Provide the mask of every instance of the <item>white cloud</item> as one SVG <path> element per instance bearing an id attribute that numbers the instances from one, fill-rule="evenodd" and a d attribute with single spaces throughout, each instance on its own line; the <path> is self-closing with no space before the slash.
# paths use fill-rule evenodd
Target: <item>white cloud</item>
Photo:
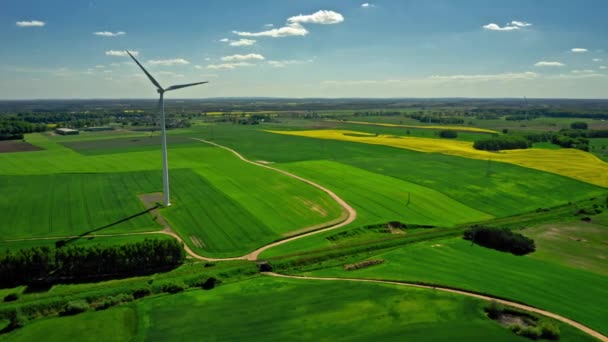
<path id="1" fill-rule="evenodd" d="M 368 3 L 365 3 L 361 4 L 361 7 L 364 8 L 370 8 L 377 7 L 373 4 Z"/>
<path id="2" fill-rule="evenodd" d="M 232 41 L 231 41 L 229 45 L 232 46 L 250 46 L 255 44 L 256 42 L 256 40 L 248 39 L 238 39 L 240 40 Z"/>
<path id="3" fill-rule="evenodd" d="M 511 31 L 518 30 L 521 28 L 518 26 L 509 26 L 509 25 L 502 27 L 497 24 L 493 23 L 488 24 L 483 26 L 482 25 L 483 29 L 493 31 Z"/>
<path id="4" fill-rule="evenodd" d="M 222 61 L 229 61 L 227 62 L 235 61 L 256 60 L 262 60 L 266 59 L 262 55 L 258 54 L 249 54 L 245 55 L 235 54 L 236 55 L 226 56 L 221 58 Z"/>
<path id="5" fill-rule="evenodd" d="M 160 72 L 156 72 L 155 74 L 160 76 L 164 76 L 178 78 L 184 77 L 184 75 L 169 71 L 158 71 Z"/>
<path id="6" fill-rule="evenodd" d="M 207 69 L 221 70 L 224 69 L 234 69 L 238 67 L 254 66 L 256 64 L 253 64 L 245 62 L 239 62 L 237 63 L 233 63 L 215 64 L 207 65 Z"/>
<path id="7" fill-rule="evenodd" d="M 308 60 L 269 60 L 267 63 L 271 66 L 278 68 L 283 68 L 289 65 L 296 64 L 311 63 L 315 60 L 310 59 Z"/>
<path id="8" fill-rule="evenodd" d="M 274 24 L 266 24 L 263 26 L 269 28 L 274 27 Z"/>
<path id="9" fill-rule="evenodd" d="M 127 57 L 129 55 L 125 52 L 127 51 L 115 50 L 110 50 L 105 52 L 106 55 L 111 56 L 123 57 Z M 130 50 L 128 51 L 134 56 L 138 56 L 140 52 L 136 51 Z"/>
<path id="10" fill-rule="evenodd" d="M 291 17 L 286 20 L 290 23 L 300 23 L 327 24 L 336 24 L 340 23 L 344 21 L 344 17 L 339 13 L 332 11 L 325 10 L 321 10 L 309 15 L 301 15 Z"/>
<path id="11" fill-rule="evenodd" d="M 571 52 L 578 53 L 584 53 L 588 51 L 587 49 L 583 48 L 575 48 L 571 49 Z"/>
<path id="12" fill-rule="evenodd" d="M 201 76 L 199 77 L 212 78 L 216 78 L 219 76 L 216 74 L 202 74 L 198 76 Z"/>
<path id="13" fill-rule="evenodd" d="M 599 69 L 608 69 L 608 66 L 600 66 Z"/>
<path id="14" fill-rule="evenodd" d="M 321 86 L 368 86 L 379 85 L 402 86 L 420 86 L 424 85 L 429 86 L 436 86 L 439 84 L 443 84 L 455 82 L 462 83 L 490 82 L 521 81 L 534 80 L 538 79 L 542 76 L 533 72 L 524 72 L 520 73 L 508 73 L 492 74 L 470 75 L 436 75 L 428 77 L 415 79 L 397 79 L 375 80 L 329 81 L 322 81 Z"/>
<path id="15" fill-rule="evenodd" d="M 46 23 L 42 21 L 34 20 L 30 21 L 17 21 L 16 24 L 19 27 L 41 27 L 46 25 Z"/>
<path id="16" fill-rule="evenodd" d="M 199 69 L 199 70 L 204 68 L 200 65 L 195 65 L 194 67 L 195 69 Z"/>
<path id="17" fill-rule="evenodd" d="M 245 37 L 271 37 L 276 38 L 292 36 L 304 36 L 309 33 L 307 29 L 297 23 L 293 23 L 281 28 L 275 28 L 270 30 L 258 32 L 249 32 L 233 31 L 234 34 Z"/>
<path id="18" fill-rule="evenodd" d="M 177 59 L 157 60 L 149 60 L 148 63 L 152 65 L 172 66 L 177 65 L 185 65 L 190 64 L 190 62 L 182 58 L 175 58 Z"/>
<path id="19" fill-rule="evenodd" d="M 601 62 L 604 60 L 600 58 L 595 58 L 591 61 L 596 62 Z"/>
<path id="20" fill-rule="evenodd" d="M 607 75 L 598 73 L 591 73 L 583 72 L 585 73 L 564 74 L 555 75 L 547 76 L 547 79 L 551 80 L 556 79 L 562 80 L 563 79 L 578 79 L 599 78 L 603 78 L 607 77 Z"/>
<path id="21" fill-rule="evenodd" d="M 583 70 L 572 70 L 571 72 L 575 74 L 587 74 L 594 73 L 595 71 L 590 69 L 587 69 Z"/>
<path id="22" fill-rule="evenodd" d="M 510 26 L 521 27 L 528 27 L 533 25 L 530 23 L 519 21 L 511 21 L 510 24 Z"/>
<path id="23" fill-rule="evenodd" d="M 566 65 L 562 63 L 554 61 L 539 61 L 541 62 L 537 62 L 534 66 L 539 67 L 562 67 Z"/>
<path id="24" fill-rule="evenodd" d="M 111 37 L 121 36 L 126 34 L 127 33 L 122 31 L 114 32 L 105 31 L 101 31 L 99 32 L 94 32 L 93 34 L 98 36 Z"/>
<path id="25" fill-rule="evenodd" d="M 119 63 L 111 63 L 110 65 L 113 67 L 119 67 L 122 65 Z"/>
<path id="26" fill-rule="evenodd" d="M 212 60 L 211 59 L 210 57 L 207 57 L 203 60 L 208 61 Z"/>
<path id="27" fill-rule="evenodd" d="M 227 42 L 231 41 L 227 38 L 223 38 L 218 41 L 222 42 Z"/>
<path id="28" fill-rule="evenodd" d="M 103 65 L 96 65 L 95 68 L 105 68 L 105 66 Z"/>
<path id="29" fill-rule="evenodd" d="M 527 79 L 525 80 L 535 79 L 539 76 L 537 73 L 531 72 L 524 72 L 520 73 L 503 73 L 499 74 L 465 75 L 456 75 L 440 76 L 436 75 L 429 77 L 433 80 L 450 81 L 501 81 L 516 80 Z"/>

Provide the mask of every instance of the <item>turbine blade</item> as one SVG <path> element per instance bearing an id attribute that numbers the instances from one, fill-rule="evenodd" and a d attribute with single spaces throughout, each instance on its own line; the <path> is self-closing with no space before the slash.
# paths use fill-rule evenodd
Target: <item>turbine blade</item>
<path id="1" fill-rule="evenodd" d="M 167 88 L 166 91 L 176 90 L 177 89 L 193 86 L 197 85 L 204 84 L 208 83 L 208 81 L 203 81 L 205 82 L 201 82 L 186 84 L 178 85 L 174 85 Z"/>
<path id="2" fill-rule="evenodd" d="M 156 81 L 153 77 L 137 60 L 128 50 L 125 50 L 129 55 L 136 63 L 139 66 L 149 79 L 159 90 L 163 90 L 162 86 Z"/>

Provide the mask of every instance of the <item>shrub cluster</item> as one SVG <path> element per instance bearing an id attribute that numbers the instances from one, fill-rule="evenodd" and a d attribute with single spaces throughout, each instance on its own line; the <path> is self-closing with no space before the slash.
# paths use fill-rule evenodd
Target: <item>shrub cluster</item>
<path id="1" fill-rule="evenodd" d="M 369 267 L 380 264 L 384 262 L 384 259 L 374 259 L 372 260 L 367 260 L 351 264 L 347 264 L 343 266 L 344 270 L 348 271 L 352 271 L 360 269 Z"/>
<path id="2" fill-rule="evenodd" d="M 539 320 L 538 317 L 526 312 L 511 308 L 507 308 L 493 300 L 490 304 L 485 307 L 485 311 L 490 319 L 499 321 L 504 315 L 509 315 L 521 317 L 524 324 L 512 324 L 508 326 L 509 330 L 521 336 L 536 340 L 541 339 L 558 340 L 560 336 L 560 331 L 558 326 L 554 323 L 548 320 L 544 319 Z"/>
<path id="3" fill-rule="evenodd" d="M 179 265 L 185 260 L 185 254 L 180 243 L 175 240 L 147 239 L 141 242 L 114 246 L 93 246 L 89 247 L 73 246 L 60 248 L 38 247 L 20 250 L 16 252 L 9 251 L 0 257 L 0 286 L 9 287 L 36 282 L 42 282 L 51 283 L 62 280 L 70 280 L 77 281 L 98 278 L 106 276 L 119 276 L 136 274 Z"/>
<path id="4" fill-rule="evenodd" d="M 505 135 L 501 136 L 495 136 L 488 138 L 476 141 L 473 146 L 474 148 L 479 150 L 494 151 L 506 150 L 517 149 L 526 149 L 529 147 L 528 142 L 525 138 L 518 136 L 510 136 Z"/>
<path id="5" fill-rule="evenodd" d="M 458 133 L 456 131 L 448 130 L 443 130 L 439 132 L 439 136 L 442 138 L 449 138 L 451 139 L 456 138 L 458 137 Z"/>
<path id="6" fill-rule="evenodd" d="M 520 234 L 519 234 L 507 229 L 502 229 L 479 226 L 474 226 L 464 232 L 464 239 L 485 247 L 505 252 L 509 252 L 515 255 L 524 255 L 535 251 L 535 245 L 533 240 Z"/>

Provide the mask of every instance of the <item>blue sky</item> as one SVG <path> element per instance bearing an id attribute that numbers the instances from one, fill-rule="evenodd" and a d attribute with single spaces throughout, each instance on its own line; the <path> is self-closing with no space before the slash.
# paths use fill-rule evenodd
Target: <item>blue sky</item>
<path id="1" fill-rule="evenodd" d="M 119 56 L 124 49 L 132 50 L 164 86 L 206 80 L 212 83 L 170 94 L 175 98 L 247 96 L 296 97 L 524 97 L 608 98 L 607 2 L 603 0 L 518 0 L 506 1 L 472 0 L 381 0 L 374 1 L 328 0 L 148 1 L 55 1 L 3 0 L 0 6 L 0 99 L 53 98 L 144 98 L 156 96 L 152 87 L 128 57 Z"/>

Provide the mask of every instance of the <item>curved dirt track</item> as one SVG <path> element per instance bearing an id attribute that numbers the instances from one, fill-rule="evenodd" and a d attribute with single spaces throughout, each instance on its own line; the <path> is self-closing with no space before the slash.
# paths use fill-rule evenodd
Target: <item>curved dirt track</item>
<path id="1" fill-rule="evenodd" d="M 227 150 L 235 155 L 244 162 L 268 169 L 281 173 L 285 175 L 303 182 L 319 189 L 327 194 L 341 206 L 347 215 L 344 221 L 319 229 L 274 242 L 259 248 L 241 257 L 212 259 L 203 257 L 195 254 L 186 246 L 186 249 L 190 255 L 198 259 L 214 261 L 231 260 L 257 260 L 260 254 L 268 249 L 302 238 L 330 230 L 336 229 L 352 223 L 357 218 L 357 212 L 345 201 L 332 191 L 316 183 L 309 180 L 283 170 L 260 163 L 249 160 L 236 151 L 225 146 L 205 140 L 196 138 L 190 138 L 199 141 Z"/>
<path id="2" fill-rule="evenodd" d="M 487 301 L 495 301 L 501 304 L 532 312 L 555 319 L 578 329 L 604 342 L 608 342 L 608 337 L 580 323 L 554 313 L 526 305 L 485 295 L 468 292 L 463 290 L 459 290 L 437 286 L 422 285 L 392 281 L 368 279 L 351 278 L 321 277 L 299 276 L 284 275 L 272 272 L 264 272 L 263 274 L 270 276 L 285 278 L 307 280 L 330 281 L 344 281 L 387 284 L 426 289 L 430 289 L 442 291 L 471 297 Z"/>

